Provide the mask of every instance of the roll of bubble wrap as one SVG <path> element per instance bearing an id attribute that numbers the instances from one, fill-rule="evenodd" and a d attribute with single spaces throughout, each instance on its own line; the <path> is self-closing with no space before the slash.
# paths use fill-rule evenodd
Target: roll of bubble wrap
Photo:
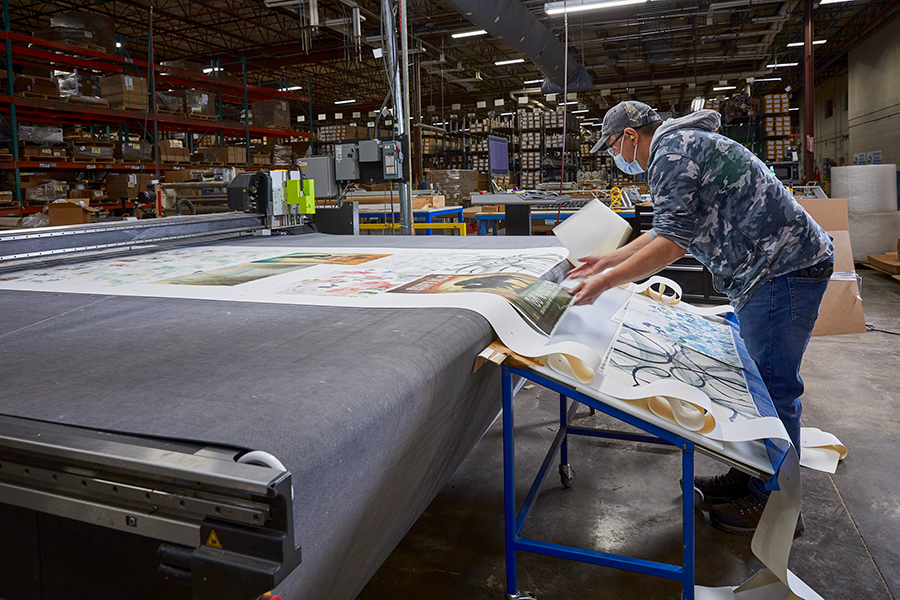
<path id="1" fill-rule="evenodd" d="M 891 252 L 896 249 L 900 235 L 900 211 L 895 210 L 891 212 L 865 213 L 849 213 L 849 229 L 854 261 L 866 262 L 868 254 L 881 254 Z"/>
<path id="2" fill-rule="evenodd" d="M 832 186 L 830 196 L 834 198 L 848 198 L 848 213 L 878 213 L 897 210 L 897 168 L 893 163 L 884 165 L 866 165 L 839 167 L 832 167 Z"/>

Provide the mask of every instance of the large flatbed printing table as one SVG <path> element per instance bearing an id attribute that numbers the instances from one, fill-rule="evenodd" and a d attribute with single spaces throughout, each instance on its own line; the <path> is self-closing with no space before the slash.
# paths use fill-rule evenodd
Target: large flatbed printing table
<path id="1" fill-rule="evenodd" d="M 155 570 L 164 562 L 170 574 L 183 576 L 192 559 L 178 554 L 176 546 L 200 543 L 212 565 L 228 554 L 229 542 L 217 527 L 215 508 L 202 498 L 164 495 L 163 490 L 105 484 L 104 473 L 138 465 L 134 477 L 149 472 L 164 478 L 174 473 L 194 473 L 199 488 L 230 481 L 253 496 L 271 491 L 273 515 L 290 499 L 294 513 L 280 516 L 289 537 L 279 545 L 289 574 L 274 590 L 288 600 L 350 600 L 355 597 L 495 419 L 500 409 L 500 370 L 472 370 L 474 358 L 495 338 L 489 323 L 477 313 L 460 309 L 369 309 L 114 295 L 0 290 L 0 326 L 3 399 L 0 424 L 0 465 L 14 465 L 9 448 L 53 449 L 78 467 L 0 473 L 0 597 L 33 597 L 37 586 L 45 599 L 97 597 L 114 589 L 134 600 L 191 598 L 190 587 L 160 579 Z M 384 237 L 377 240 L 380 247 L 468 249 L 535 248 L 556 245 L 552 238 Z M 247 247 L 286 246 L 297 248 L 372 247 L 371 237 L 311 235 L 233 238 L 220 243 Z M 180 509 L 209 510 L 211 523 L 198 529 L 154 516 L 164 500 L 176 516 Z M 232 456 L 251 450 L 268 452 L 282 462 L 288 475 L 266 467 L 233 464 Z M 47 489 L 42 506 L 21 506 L 14 495 L 39 478 Z M 97 505 L 95 494 L 122 495 L 123 508 Z M 158 558 L 153 532 L 175 545 L 167 558 Z M 58 501 L 63 494 L 82 503 L 71 515 Z M 234 588 L 209 592 L 206 597 L 236 598 Z M 303 555 L 292 558 L 290 544 L 300 545 Z"/>

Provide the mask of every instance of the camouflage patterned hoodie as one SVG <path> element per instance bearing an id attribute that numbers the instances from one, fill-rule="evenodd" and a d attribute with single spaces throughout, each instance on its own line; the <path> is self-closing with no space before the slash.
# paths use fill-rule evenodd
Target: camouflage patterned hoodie
<path id="1" fill-rule="evenodd" d="M 711 110 L 702 110 L 680 118 L 667 120 L 656 131 L 651 143 L 648 171 L 650 191 L 654 206 L 653 226 L 656 233 L 685 248 L 711 271 L 716 289 L 728 296 L 736 310 L 740 309 L 758 288 L 769 279 L 820 263 L 833 253 L 832 239 L 809 216 L 759 158 L 740 144 L 714 132 L 720 127 L 720 114 Z"/>

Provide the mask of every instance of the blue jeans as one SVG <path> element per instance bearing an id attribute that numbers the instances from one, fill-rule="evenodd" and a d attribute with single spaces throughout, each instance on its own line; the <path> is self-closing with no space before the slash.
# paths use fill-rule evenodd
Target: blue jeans
<path id="1" fill-rule="evenodd" d="M 768 281 L 754 293 L 746 304 L 736 313 L 742 338 L 750 355 L 756 363 L 778 414 L 799 455 L 802 405 L 800 399 L 805 387 L 798 371 L 818 315 L 819 307 L 829 281 L 828 276 L 817 278 L 807 277 L 805 272 L 795 271 Z M 754 480 L 750 487 L 766 496 L 761 482 Z"/>

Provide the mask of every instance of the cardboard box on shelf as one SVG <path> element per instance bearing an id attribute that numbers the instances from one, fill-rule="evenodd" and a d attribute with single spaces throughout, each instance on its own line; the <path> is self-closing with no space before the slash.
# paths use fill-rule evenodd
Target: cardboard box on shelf
<path id="1" fill-rule="evenodd" d="M 216 160 L 227 165 L 243 165 L 247 164 L 247 154 L 245 146 L 227 146 L 223 147 L 215 147 L 203 148 L 200 150 L 203 154 L 215 156 Z"/>
<path id="2" fill-rule="evenodd" d="M 119 74 L 100 78 L 99 82 L 101 97 L 108 100 L 111 108 L 120 108 L 140 110 L 146 110 L 148 106 L 148 92 L 146 80 L 140 77 Z"/>
<path id="3" fill-rule="evenodd" d="M 151 181 L 153 177 L 149 174 L 109 174 L 106 179 L 106 190 L 108 198 L 112 201 L 118 201 L 123 198 L 127 199 L 131 199 L 135 198 L 138 192 L 146 190 L 147 186 Z"/>
<path id="4" fill-rule="evenodd" d="M 180 95 L 183 100 L 184 110 L 189 117 L 214 118 L 216 114 L 215 95 L 205 91 L 190 89 L 190 90 L 181 90 Z"/>
<path id="5" fill-rule="evenodd" d="M 443 195 L 447 206 L 469 205 L 471 192 L 488 190 L 490 186 L 490 179 L 488 175 L 471 170 L 431 170 L 427 176 L 428 188 Z"/>
<path id="6" fill-rule="evenodd" d="M 80 199 L 74 199 L 63 202 L 55 202 L 47 205 L 47 211 L 50 222 L 50 226 L 56 226 L 89 223 L 92 215 L 99 210 L 83 206 L 77 203 Z"/>
<path id="7" fill-rule="evenodd" d="M 828 335 L 862 333 L 866 331 L 863 310 L 853 260 L 848 227 L 847 199 L 821 199 L 810 198 L 797 200 L 815 221 L 834 238 L 834 274 L 831 279 L 819 310 L 819 316 L 812 335 Z"/>
<path id="8" fill-rule="evenodd" d="M 259 100 L 251 103 L 252 119 L 253 126 L 285 129 L 291 128 L 289 106 L 287 100 L 268 99 L 270 100 Z"/>
<path id="9" fill-rule="evenodd" d="M 149 142 L 143 141 L 130 141 L 126 142 L 116 142 L 114 155 L 116 159 L 131 161 L 138 161 L 153 162 L 153 147 Z"/>

